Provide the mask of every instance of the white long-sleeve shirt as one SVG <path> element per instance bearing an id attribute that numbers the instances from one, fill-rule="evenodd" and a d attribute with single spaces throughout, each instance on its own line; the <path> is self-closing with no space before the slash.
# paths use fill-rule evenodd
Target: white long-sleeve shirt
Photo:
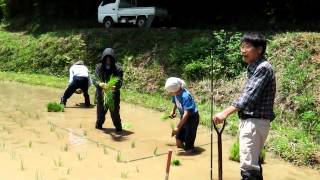
<path id="1" fill-rule="evenodd" d="M 69 76 L 69 83 L 72 83 L 73 79 L 75 76 L 78 77 L 87 77 L 89 81 L 89 85 L 91 85 L 92 84 L 91 79 L 89 76 L 89 72 L 88 68 L 84 65 L 72 65 L 70 69 L 69 70 L 70 75 Z"/>

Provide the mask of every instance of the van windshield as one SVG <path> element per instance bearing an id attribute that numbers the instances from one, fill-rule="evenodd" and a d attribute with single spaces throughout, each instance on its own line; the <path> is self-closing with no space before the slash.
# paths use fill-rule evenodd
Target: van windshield
<path id="1" fill-rule="evenodd" d="M 117 1 L 115 0 L 102 0 L 102 2 L 101 6 L 103 6 L 107 4 L 114 3 Z"/>

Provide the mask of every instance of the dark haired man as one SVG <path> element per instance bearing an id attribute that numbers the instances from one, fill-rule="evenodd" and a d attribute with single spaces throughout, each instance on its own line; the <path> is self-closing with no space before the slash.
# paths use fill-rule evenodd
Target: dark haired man
<path id="1" fill-rule="evenodd" d="M 266 50 L 266 38 L 261 34 L 252 32 L 250 33 L 245 33 L 241 40 L 240 48 L 243 59 L 248 65 L 247 69 L 248 79 L 241 95 L 232 105 L 221 112 L 217 113 L 212 119 L 214 123 L 218 124 L 223 122 L 227 117 L 233 113 L 238 112 L 240 120 L 239 128 L 240 134 L 239 141 L 240 139 L 240 165 L 241 175 L 243 180 L 261 180 L 263 179 L 261 166 L 259 162 L 259 156 L 269 132 L 270 123 L 275 117 L 273 108 L 276 90 L 276 86 L 275 75 L 271 65 L 266 59 L 264 55 Z"/>

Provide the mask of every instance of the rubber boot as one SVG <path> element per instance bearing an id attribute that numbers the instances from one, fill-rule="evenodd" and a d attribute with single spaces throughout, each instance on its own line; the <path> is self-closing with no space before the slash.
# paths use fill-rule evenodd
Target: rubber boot
<path id="1" fill-rule="evenodd" d="M 249 170 L 245 171 L 241 171 L 241 175 L 242 179 L 240 180 L 261 180 L 263 179 L 261 175 L 260 171 L 254 170 Z"/>

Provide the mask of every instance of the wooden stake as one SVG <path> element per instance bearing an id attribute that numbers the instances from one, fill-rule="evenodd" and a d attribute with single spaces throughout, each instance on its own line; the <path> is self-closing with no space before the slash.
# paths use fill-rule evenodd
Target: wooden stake
<path id="1" fill-rule="evenodd" d="M 171 163 L 172 154 L 173 150 L 171 149 L 169 149 L 168 154 L 166 168 L 166 173 L 165 180 L 169 180 L 169 176 Z"/>

